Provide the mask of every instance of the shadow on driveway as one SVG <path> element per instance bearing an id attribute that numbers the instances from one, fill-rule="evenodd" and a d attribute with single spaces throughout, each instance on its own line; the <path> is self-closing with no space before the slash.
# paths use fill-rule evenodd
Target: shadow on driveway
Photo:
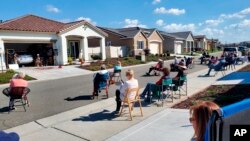
<path id="1" fill-rule="evenodd" d="M 78 118 L 73 119 L 72 121 L 94 121 L 92 122 L 106 120 L 112 121 L 111 120 L 118 117 L 113 114 L 115 113 L 113 113 L 108 110 L 104 109 L 103 111 L 95 113 L 90 114 L 87 116 L 81 116 Z"/>

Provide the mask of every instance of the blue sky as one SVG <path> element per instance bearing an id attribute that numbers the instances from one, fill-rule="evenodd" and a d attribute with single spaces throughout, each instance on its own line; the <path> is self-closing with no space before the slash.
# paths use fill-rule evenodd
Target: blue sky
<path id="1" fill-rule="evenodd" d="M 219 38 L 224 43 L 236 42 L 250 40 L 250 0 L 7 0 L 1 1 L 0 10 L 0 20 L 6 20 L 27 14 L 33 14 L 44 17 L 64 22 L 67 22 L 84 19 L 89 21 L 94 24 L 100 26 L 118 28 L 125 27 L 138 26 L 150 28 L 157 28 L 169 32 L 173 32 L 190 30 L 195 34 L 193 35 L 204 34 L 211 38 Z"/>

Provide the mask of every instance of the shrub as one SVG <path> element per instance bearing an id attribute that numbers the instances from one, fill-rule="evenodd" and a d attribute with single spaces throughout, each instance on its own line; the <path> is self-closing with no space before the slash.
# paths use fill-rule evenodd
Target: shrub
<path id="1" fill-rule="evenodd" d="M 102 59 L 100 55 L 91 55 L 91 58 L 94 60 L 101 60 Z"/>
<path id="2" fill-rule="evenodd" d="M 146 56 L 150 55 L 150 49 L 146 48 L 145 50 L 144 48 L 144 52 Z"/>
<path id="3" fill-rule="evenodd" d="M 68 63 L 71 64 L 72 64 L 73 61 L 72 57 L 68 57 Z"/>

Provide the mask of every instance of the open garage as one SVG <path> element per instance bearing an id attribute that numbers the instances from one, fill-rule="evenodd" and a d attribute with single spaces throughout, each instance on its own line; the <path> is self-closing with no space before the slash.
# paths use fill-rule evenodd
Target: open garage
<path id="1" fill-rule="evenodd" d="M 43 66 L 52 65 L 54 65 L 53 52 L 52 43 L 28 43 L 10 42 L 6 42 L 8 43 L 4 43 L 5 51 L 6 49 L 5 56 L 6 65 L 13 64 L 15 63 L 15 56 L 17 56 L 18 60 L 17 64 L 24 66 L 34 66 L 37 58 L 37 54 L 39 54 L 40 59 Z"/>

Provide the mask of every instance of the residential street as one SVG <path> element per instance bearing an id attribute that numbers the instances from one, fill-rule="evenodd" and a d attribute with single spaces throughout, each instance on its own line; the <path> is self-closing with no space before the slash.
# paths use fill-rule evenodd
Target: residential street
<path id="1" fill-rule="evenodd" d="M 99 96 L 99 99 L 91 100 L 89 96 L 92 94 L 92 74 L 88 75 L 84 75 L 75 77 L 66 78 L 55 80 L 44 81 L 38 82 L 34 82 L 29 85 L 31 92 L 28 96 L 31 106 L 27 108 L 27 112 L 23 112 L 22 106 L 17 109 L 9 114 L 7 112 L 8 98 L 2 95 L 0 97 L 0 108 L 1 106 L 0 113 L 0 129 L 2 130 L 17 126 L 26 123 L 66 111 L 95 102 L 102 100 L 102 96 Z M 160 76 L 156 76 L 144 77 L 143 76 L 150 66 L 151 65 L 144 65 L 142 66 L 130 67 L 135 71 L 136 77 L 139 81 L 140 87 L 144 87 L 147 82 L 154 82 L 159 79 Z M 188 70 L 188 74 L 189 73 L 195 72 L 203 69 L 207 69 L 207 66 L 203 65 L 195 65 L 195 68 Z M 114 96 L 116 87 L 118 86 L 112 85 L 109 90 L 110 97 Z M 170 61 L 164 64 L 169 68 Z M 175 73 L 171 73 L 171 77 L 177 74 Z M 3 87 L 1 85 L 0 90 L 2 91 Z M 123 77 L 125 72 L 123 71 Z"/>

